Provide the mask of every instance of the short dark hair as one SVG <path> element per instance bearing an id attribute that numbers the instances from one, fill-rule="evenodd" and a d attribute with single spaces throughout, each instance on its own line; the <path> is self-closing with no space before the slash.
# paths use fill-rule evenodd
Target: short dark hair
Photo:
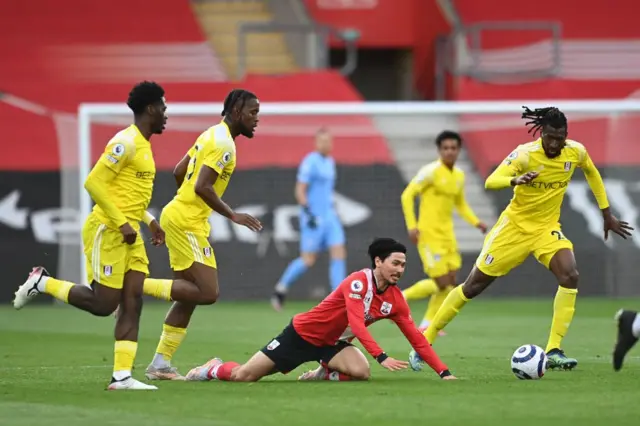
<path id="1" fill-rule="evenodd" d="M 375 268 L 375 258 L 378 257 L 383 261 L 387 258 L 393 253 L 397 252 L 406 254 L 406 246 L 395 240 L 391 238 L 377 238 L 368 246 L 368 254 L 371 260 L 372 264 L 372 268 Z"/>
<path id="2" fill-rule="evenodd" d="M 227 96 L 224 101 L 223 109 L 221 113 L 223 117 L 230 113 L 237 101 L 241 99 L 242 103 L 240 106 L 241 110 L 244 106 L 246 100 L 253 99 L 257 99 L 257 96 L 253 93 L 249 91 L 242 89 L 233 89 Z"/>
<path id="3" fill-rule="evenodd" d="M 161 102 L 165 94 L 164 90 L 160 85 L 155 82 L 149 81 L 142 81 L 134 86 L 130 92 L 128 97 L 127 104 L 136 116 L 142 114 L 149 105 L 155 104 Z"/>
<path id="4" fill-rule="evenodd" d="M 558 129 L 563 127 L 568 129 L 568 123 L 566 117 L 562 111 L 555 107 L 537 108 L 532 110 L 525 106 L 523 106 L 524 110 L 521 117 L 522 119 L 531 120 L 524 124 L 529 128 L 528 133 L 534 132 L 533 133 L 534 138 L 537 133 L 541 130 L 543 126 L 547 125 L 553 128 Z"/>
<path id="5" fill-rule="evenodd" d="M 447 130 L 441 132 L 441 133 L 437 135 L 435 142 L 438 148 L 440 148 L 444 140 L 451 139 L 456 140 L 458 144 L 458 148 L 462 146 L 462 138 L 459 133 L 453 131 Z"/>

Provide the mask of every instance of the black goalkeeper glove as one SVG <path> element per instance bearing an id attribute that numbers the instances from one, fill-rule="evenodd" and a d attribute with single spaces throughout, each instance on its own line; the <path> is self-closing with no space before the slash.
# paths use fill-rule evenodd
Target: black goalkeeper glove
<path id="1" fill-rule="evenodd" d="M 314 229 L 317 228 L 317 221 L 316 217 L 312 214 L 308 206 L 303 206 L 303 210 L 307 216 L 307 225 L 310 229 Z"/>

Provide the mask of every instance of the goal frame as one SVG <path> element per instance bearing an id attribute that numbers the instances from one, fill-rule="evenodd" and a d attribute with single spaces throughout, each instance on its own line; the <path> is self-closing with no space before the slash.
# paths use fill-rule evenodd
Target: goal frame
<path id="1" fill-rule="evenodd" d="M 640 100 L 628 99 L 601 99 L 599 100 L 563 100 L 492 101 L 376 102 L 269 102 L 261 103 L 260 115 L 286 115 L 290 116 L 313 115 L 406 115 L 485 114 L 520 114 L 523 104 L 532 108 L 552 105 L 568 113 L 597 113 L 603 115 L 611 114 L 640 112 Z M 82 183 L 86 180 L 92 166 L 91 137 L 92 117 L 110 115 L 124 116 L 131 113 L 125 103 L 81 103 L 78 108 L 78 156 L 79 200 L 80 206 L 79 219 L 83 223 L 91 212 L 92 200 L 86 192 Z M 176 102 L 168 104 L 167 112 L 172 116 L 217 116 L 222 107 L 222 103 L 201 103 Z M 82 280 L 86 285 L 86 265 L 82 248 L 79 250 Z"/>

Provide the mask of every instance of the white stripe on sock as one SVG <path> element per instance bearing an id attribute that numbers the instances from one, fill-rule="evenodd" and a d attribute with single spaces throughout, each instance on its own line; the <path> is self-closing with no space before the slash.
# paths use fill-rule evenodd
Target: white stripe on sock
<path id="1" fill-rule="evenodd" d="M 635 337 L 638 338 L 640 337 L 640 315 L 636 314 L 635 318 L 632 324 L 632 332 Z"/>

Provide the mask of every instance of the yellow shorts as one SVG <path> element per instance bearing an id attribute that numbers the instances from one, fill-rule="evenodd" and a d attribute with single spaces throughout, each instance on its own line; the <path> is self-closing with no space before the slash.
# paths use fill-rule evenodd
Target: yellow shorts
<path id="1" fill-rule="evenodd" d="M 423 266 L 425 272 L 430 278 L 434 279 L 449 274 L 450 272 L 459 270 L 462 262 L 460 254 L 455 247 L 438 244 L 431 244 L 423 242 L 419 242 L 417 247 Z"/>
<path id="2" fill-rule="evenodd" d="M 487 275 L 496 277 L 506 275 L 510 270 L 519 265 L 531 254 L 542 264 L 548 268 L 551 260 L 556 253 L 563 249 L 573 250 L 573 244 L 563 234 L 559 223 L 553 224 L 543 231 L 531 234 L 524 233 L 512 223 L 504 213 L 486 236 L 482 251 L 475 262 L 478 269 Z"/>
<path id="3" fill-rule="evenodd" d="M 195 262 L 200 263 L 213 268 L 217 268 L 217 264 L 214 252 L 210 244 L 207 233 L 204 229 L 187 231 L 176 224 L 172 218 L 172 214 L 177 214 L 170 210 L 164 209 L 160 218 L 160 224 L 165 232 L 167 249 L 168 247 L 171 268 L 175 271 L 182 271 L 188 269 Z"/>
<path id="4" fill-rule="evenodd" d="M 82 237 L 87 269 L 88 283 L 95 281 L 102 285 L 117 289 L 122 289 L 125 273 L 131 270 L 149 274 L 148 264 L 149 264 L 142 235 L 138 234 L 134 245 L 129 245 L 123 242 L 123 237 L 120 231 L 109 227 L 92 213 L 86 220 L 82 230 Z"/>

